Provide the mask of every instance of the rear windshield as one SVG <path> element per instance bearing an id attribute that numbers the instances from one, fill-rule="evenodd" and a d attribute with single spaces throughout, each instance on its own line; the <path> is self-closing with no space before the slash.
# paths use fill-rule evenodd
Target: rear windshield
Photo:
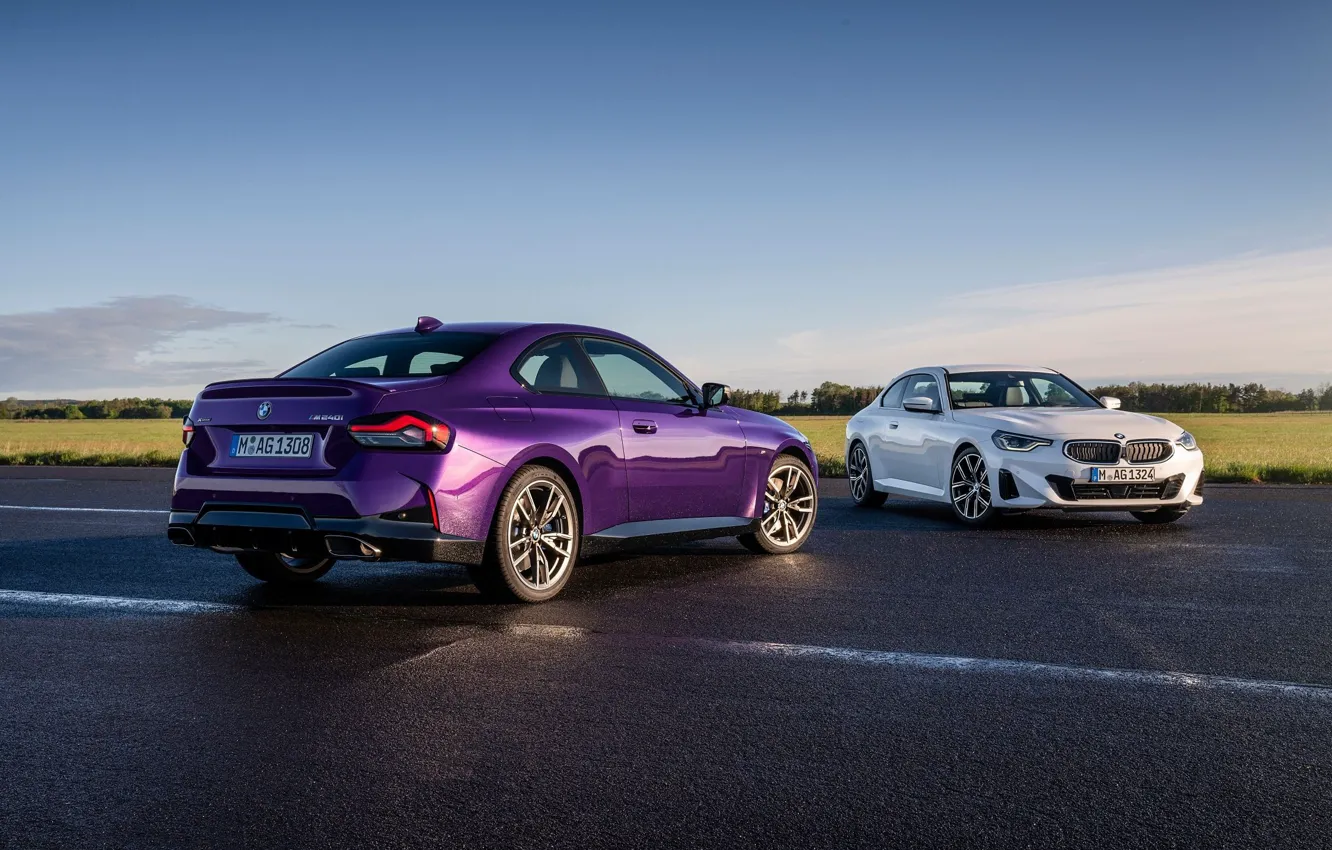
<path id="1" fill-rule="evenodd" d="M 492 334 L 441 331 L 422 334 L 413 332 L 378 335 L 350 340 L 335 346 L 299 364 L 278 376 L 284 378 L 395 378 L 422 377 L 451 374 L 488 346 L 497 336 Z"/>
<path id="2" fill-rule="evenodd" d="M 1050 373 L 1002 372 L 951 373 L 948 377 L 950 401 L 954 409 L 1001 407 L 1100 407 L 1099 403 L 1078 386 L 1062 375 Z"/>

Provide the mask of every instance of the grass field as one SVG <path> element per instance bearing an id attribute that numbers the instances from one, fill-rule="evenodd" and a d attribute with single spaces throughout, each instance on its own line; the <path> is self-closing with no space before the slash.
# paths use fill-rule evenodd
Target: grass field
<path id="1" fill-rule="evenodd" d="M 175 466 L 181 450 L 181 425 L 179 420 L 127 419 L 101 420 L 0 420 L 0 465 L 167 466 Z"/>
<path id="2" fill-rule="evenodd" d="M 1208 480 L 1221 482 L 1332 483 L 1332 413 L 1281 413 L 1277 414 L 1169 414 L 1167 418 L 1194 434 L 1204 453 Z M 787 419 L 809 437 L 819 459 L 821 473 L 828 475 L 844 475 L 845 416 L 798 416 Z"/>
<path id="3" fill-rule="evenodd" d="M 1203 449 L 1210 481 L 1262 481 L 1292 483 L 1332 483 L 1332 413 L 1314 414 L 1231 414 L 1173 415 L 1168 418 L 1194 433 Z M 20 421 L 0 420 L 0 465 L 174 466 L 180 452 L 180 426 L 177 420 L 116 420 Z M 846 416 L 801 416 L 788 419 L 812 440 L 824 475 L 844 475 L 843 445 Z"/>

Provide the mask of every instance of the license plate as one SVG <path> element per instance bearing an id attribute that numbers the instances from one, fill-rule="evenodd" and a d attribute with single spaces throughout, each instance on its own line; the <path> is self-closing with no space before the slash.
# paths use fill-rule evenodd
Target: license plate
<path id="1" fill-rule="evenodd" d="M 313 445 L 313 435 L 307 434 L 235 434 L 231 444 L 230 457 L 301 458 L 310 458 Z"/>
<path id="2" fill-rule="evenodd" d="M 1097 468 L 1090 469 L 1090 482 L 1095 483 L 1118 483 L 1152 481 L 1156 480 L 1156 469 L 1149 467 L 1123 467 Z"/>

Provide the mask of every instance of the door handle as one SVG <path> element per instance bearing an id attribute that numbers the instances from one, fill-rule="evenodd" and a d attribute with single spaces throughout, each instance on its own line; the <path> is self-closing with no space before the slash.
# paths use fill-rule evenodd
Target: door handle
<path id="1" fill-rule="evenodd" d="M 899 423 L 896 421 L 892 421 L 888 424 L 890 429 L 896 429 L 899 427 Z"/>
<path id="2" fill-rule="evenodd" d="M 657 426 L 655 422 L 650 420 L 644 420 L 640 419 L 633 422 L 633 429 L 636 433 L 645 434 L 653 434 L 657 432 Z"/>

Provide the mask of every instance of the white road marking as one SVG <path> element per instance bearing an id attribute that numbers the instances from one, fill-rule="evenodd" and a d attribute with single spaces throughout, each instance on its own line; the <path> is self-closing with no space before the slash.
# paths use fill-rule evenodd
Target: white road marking
<path id="1" fill-rule="evenodd" d="M 137 613 L 190 614 L 201 613 L 220 613 L 247 610 L 244 606 L 193 601 L 113 597 L 28 591 L 0 590 L 0 603 L 86 608 Z"/>
<path id="2" fill-rule="evenodd" d="M 1054 663 L 779 643 L 605 634 L 606 637 L 649 642 L 663 645 L 690 646 L 737 655 L 806 659 L 947 673 L 1016 676 L 1060 681 L 1177 688 L 1189 690 L 1303 699 L 1332 702 L 1332 686 L 1181 672 L 1087 667 Z M 590 629 L 545 625 L 512 624 L 502 631 L 513 636 L 568 640 L 580 640 L 600 634 Z"/>
<path id="3" fill-rule="evenodd" d="M 153 509 L 96 508 L 92 507 L 67 507 L 45 506 L 7 505 L 0 505 L 0 509 L 9 510 L 33 511 L 81 512 L 104 513 L 127 513 L 164 515 L 171 513 L 167 510 Z"/>

